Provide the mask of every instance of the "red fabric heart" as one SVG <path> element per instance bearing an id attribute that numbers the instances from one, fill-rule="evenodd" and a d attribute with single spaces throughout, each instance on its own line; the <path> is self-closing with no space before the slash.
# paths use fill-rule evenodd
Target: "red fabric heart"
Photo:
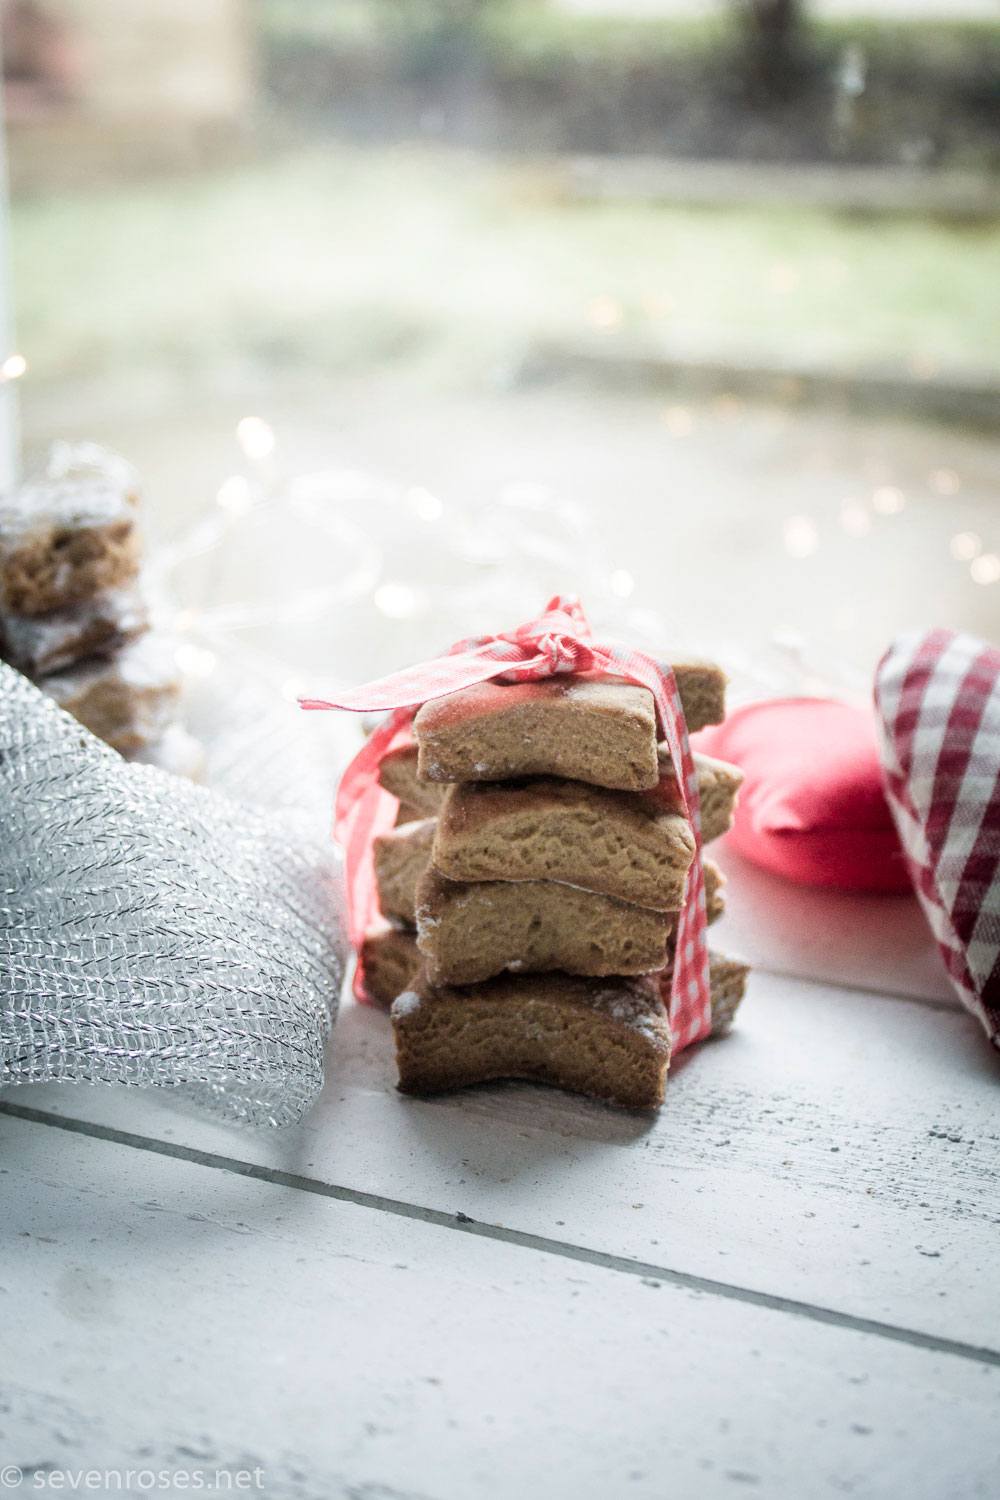
<path id="1" fill-rule="evenodd" d="M 875 697 L 888 798 L 916 889 L 959 997 L 981 1022 L 994 1045 L 1000 1047 L 1000 651 L 966 635 L 940 629 L 925 635 L 906 635 L 895 642 L 881 662 L 876 675 Z"/>
<path id="2" fill-rule="evenodd" d="M 830 699 L 794 698 L 750 704 L 734 711 L 723 724 L 694 737 L 695 747 L 739 765 L 746 774 L 729 839 L 738 852 L 756 864 L 799 883 L 853 891 L 896 894 L 910 890 L 910 880 L 883 786 L 872 712 Z"/>

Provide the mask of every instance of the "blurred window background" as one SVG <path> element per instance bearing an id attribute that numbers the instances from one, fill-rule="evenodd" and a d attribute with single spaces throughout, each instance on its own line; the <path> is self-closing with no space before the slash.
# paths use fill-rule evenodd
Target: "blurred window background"
<path id="1" fill-rule="evenodd" d="M 12 306 L 24 464 L 32 466 L 55 438 L 95 438 L 125 452 L 146 476 L 153 541 L 170 542 L 217 502 L 233 505 L 233 477 L 263 459 L 289 477 L 332 469 L 378 475 L 403 489 L 419 517 L 489 517 L 497 504 L 583 517 L 608 592 L 627 611 L 663 618 L 675 638 L 762 648 L 776 635 L 865 674 L 895 630 L 952 623 L 1000 637 L 1000 196 L 1000 5 L 992 0 L 193 0 L 2 0 Z M 422 601 L 402 559 L 378 569 L 377 605 L 390 620 L 427 608 L 462 562 L 456 549 Z"/>

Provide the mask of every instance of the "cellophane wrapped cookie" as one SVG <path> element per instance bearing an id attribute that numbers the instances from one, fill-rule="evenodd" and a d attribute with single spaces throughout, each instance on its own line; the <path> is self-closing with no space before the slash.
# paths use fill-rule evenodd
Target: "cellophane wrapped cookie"
<path id="1" fill-rule="evenodd" d="M 141 558 L 138 477 L 127 461 L 93 444 L 56 444 L 43 473 L 27 480 L 0 501 L 0 656 L 26 674 L 89 729 L 123 755 L 153 761 L 178 774 L 195 774 L 203 756 L 179 723 L 180 682 L 173 644 L 151 626 L 151 613 L 139 569 Z"/>

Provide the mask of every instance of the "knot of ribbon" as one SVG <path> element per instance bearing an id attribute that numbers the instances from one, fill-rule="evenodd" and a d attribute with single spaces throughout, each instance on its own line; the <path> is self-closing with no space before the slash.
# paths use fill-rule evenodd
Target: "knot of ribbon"
<path id="1" fill-rule="evenodd" d="M 571 596 L 555 596 L 538 618 L 506 632 L 464 640 L 453 645 L 444 655 L 338 695 L 337 700 L 299 699 L 304 710 L 390 711 L 343 772 L 336 797 L 334 836 L 344 849 L 349 936 L 357 951 L 378 914 L 373 861 L 373 840 L 393 825 L 399 802 L 379 784 L 379 766 L 387 754 L 412 742 L 412 720 L 423 703 L 489 680 L 515 682 L 538 680 L 564 673 L 599 673 L 625 679 L 649 689 L 655 702 L 658 732 L 669 748 L 676 784 L 695 836 L 696 854 L 688 875 L 685 906 L 679 917 L 670 979 L 669 1014 L 675 1052 L 707 1036 L 712 1028 L 698 785 L 683 712 L 672 669 L 636 648 L 595 641 L 580 602 Z M 365 1001 L 364 975 L 359 962 L 355 978 L 355 995 Z"/>

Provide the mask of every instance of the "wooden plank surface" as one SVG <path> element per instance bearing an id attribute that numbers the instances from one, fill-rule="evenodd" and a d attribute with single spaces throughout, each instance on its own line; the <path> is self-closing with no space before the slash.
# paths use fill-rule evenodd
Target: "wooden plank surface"
<path id="1" fill-rule="evenodd" d="M 843 1495 L 940 1500 L 996 1494 L 1000 1479 L 996 1440 L 1000 1370 L 984 1363 L 576 1261 L 377 1210 L 5 1116 L 0 1118 L 3 1200 L 0 1449 L 33 1483 L 36 1467 L 263 1468 L 268 1495 L 408 1500 L 531 1495 L 551 1497 L 788 1495 L 802 1499 Z"/>
<path id="2" fill-rule="evenodd" d="M 284 1135 L 249 1133 L 184 1115 L 140 1096 L 111 1091 L 36 1089 L 8 1093 L 8 1108 L 34 1107 L 167 1143 L 164 1149 L 208 1152 L 338 1190 L 449 1216 L 462 1213 L 491 1233 L 537 1237 L 560 1254 L 565 1246 L 752 1295 L 795 1300 L 811 1315 L 885 1324 L 897 1336 L 1000 1348 L 994 1268 L 1000 1207 L 996 1061 L 970 1018 L 947 1007 L 895 1000 L 757 973 L 739 1030 L 683 1060 L 669 1083 L 667 1104 L 657 1119 L 625 1115 L 542 1088 L 502 1084 L 426 1102 L 397 1095 L 388 1021 L 378 1012 L 348 1004 L 337 1021 L 324 1100 L 303 1127 Z"/>

